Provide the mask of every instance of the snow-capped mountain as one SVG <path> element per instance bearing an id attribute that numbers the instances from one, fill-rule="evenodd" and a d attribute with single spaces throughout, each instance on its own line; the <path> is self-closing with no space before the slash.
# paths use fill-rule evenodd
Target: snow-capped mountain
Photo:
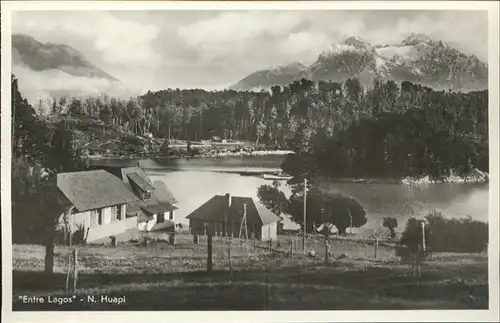
<path id="1" fill-rule="evenodd" d="M 358 78 L 364 86 L 371 86 L 375 78 L 393 80 L 397 82 L 408 81 L 432 87 L 436 89 L 447 89 L 467 91 L 485 89 L 488 85 L 488 78 L 487 65 L 474 56 L 468 56 L 453 48 L 442 41 L 436 41 L 425 35 L 412 33 L 398 44 L 387 46 L 375 46 L 358 37 L 349 37 L 342 42 L 330 47 L 322 52 L 314 63 L 307 67 L 302 68 L 295 74 L 292 69 L 285 70 L 279 69 L 265 70 L 252 74 L 230 87 L 234 89 L 249 90 L 257 88 L 267 88 L 271 85 L 277 85 L 284 86 L 299 78 L 306 77 L 315 80 L 335 81 L 339 82 L 354 77 Z M 272 75 L 271 79 L 268 75 Z"/>

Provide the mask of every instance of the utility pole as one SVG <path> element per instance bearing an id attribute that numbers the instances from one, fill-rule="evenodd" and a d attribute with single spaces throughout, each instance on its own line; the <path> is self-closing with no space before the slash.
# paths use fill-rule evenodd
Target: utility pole
<path id="1" fill-rule="evenodd" d="M 307 179 L 304 179 L 304 210 L 303 215 L 304 213 L 303 226 L 303 251 L 305 254 L 306 250 L 306 227 L 307 229 L 306 222 L 306 209 L 307 201 L 306 203 L 307 197 Z"/>
<path id="2" fill-rule="evenodd" d="M 245 239 L 246 240 L 248 240 L 247 220 L 247 210 L 246 203 L 242 206 L 244 207 L 243 212 L 242 223 L 241 221 L 239 237 L 241 240 L 243 233 L 243 229 L 244 227 Z"/>
<path id="3" fill-rule="evenodd" d="M 423 221 L 421 222 L 422 232 L 422 250 L 425 254 L 426 249 L 425 236 L 425 222 Z"/>

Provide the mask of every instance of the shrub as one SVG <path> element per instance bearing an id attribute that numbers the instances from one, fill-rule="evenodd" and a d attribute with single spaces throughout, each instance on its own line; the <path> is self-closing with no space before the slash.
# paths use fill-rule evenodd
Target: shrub
<path id="1" fill-rule="evenodd" d="M 426 227 L 425 225 L 426 247 L 433 252 L 482 252 L 486 249 L 488 242 L 488 224 L 484 222 L 473 220 L 469 217 L 459 219 L 455 218 L 446 218 L 439 212 L 434 211 L 425 216 Z M 417 249 L 418 244 L 421 244 L 422 238 L 422 230 L 421 223 L 425 220 L 418 220 L 412 217 L 408 221 L 399 243 L 406 246 L 414 253 Z"/>
<path id="2" fill-rule="evenodd" d="M 126 144 L 129 145 L 136 147 L 142 147 L 143 145 L 142 141 L 137 136 L 131 135 L 125 135 L 121 137 L 121 141 Z"/>
<path id="3" fill-rule="evenodd" d="M 396 218 L 390 217 L 385 217 L 383 220 L 383 226 L 389 229 L 391 238 L 393 238 L 396 236 L 395 229 L 398 225 L 398 222 Z"/>
<path id="4" fill-rule="evenodd" d="M 418 247 L 422 245 L 422 239 L 423 241 L 422 232 L 422 226 L 423 220 L 418 220 L 414 217 L 410 217 L 407 222 L 405 228 L 403 232 L 400 240 L 400 244 L 407 247 L 412 253 L 416 253 L 418 251 Z M 429 229 L 427 225 L 425 228 L 425 243 L 427 247 L 429 244 Z"/>
<path id="5" fill-rule="evenodd" d="M 453 218 L 448 219 L 443 217 L 441 213 L 433 211 L 425 217 L 430 231 L 429 244 L 432 250 L 436 252 L 481 252 L 486 249 L 488 242 L 488 223 L 474 220 L 469 216 L 461 219 Z"/>
<path id="6" fill-rule="evenodd" d="M 171 152 L 169 148 L 169 144 L 168 140 L 165 140 L 160 149 L 160 154 L 165 157 L 168 157 L 170 153 Z"/>

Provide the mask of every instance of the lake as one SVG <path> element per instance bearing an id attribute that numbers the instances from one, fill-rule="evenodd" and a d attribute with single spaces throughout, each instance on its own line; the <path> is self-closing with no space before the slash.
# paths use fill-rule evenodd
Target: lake
<path id="1" fill-rule="evenodd" d="M 326 181 L 321 184 L 322 188 L 329 192 L 336 192 L 355 197 L 365 208 L 367 212 L 368 222 L 362 229 L 373 229 L 382 230 L 382 219 L 389 216 L 397 218 L 399 223 L 399 229 L 403 228 L 406 221 L 410 214 L 421 218 L 433 209 L 442 212 L 445 216 L 454 217 L 470 216 L 475 220 L 488 221 L 488 184 L 430 184 L 418 186 L 410 186 L 397 183 L 379 183 L 373 184 Z M 257 188 L 261 185 L 273 183 L 258 176 L 241 176 L 239 172 L 273 172 L 279 170 L 284 156 L 246 156 L 244 157 L 229 157 L 182 159 L 163 161 L 157 161 L 150 159 L 140 160 L 140 166 L 144 168 L 153 180 L 161 180 L 169 187 L 178 201 L 178 210 L 175 217 L 180 222 L 187 223 L 186 216 L 216 194 L 222 195 L 228 192 L 234 196 L 250 196 L 257 199 Z M 137 165 L 138 160 L 106 159 L 108 160 L 92 161 L 92 165 L 118 166 L 125 167 Z M 285 228 L 292 228 L 296 226 L 290 220 L 284 219 Z M 286 195 L 290 195 L 290 190 L 283 181 L 282 188 Z"/>

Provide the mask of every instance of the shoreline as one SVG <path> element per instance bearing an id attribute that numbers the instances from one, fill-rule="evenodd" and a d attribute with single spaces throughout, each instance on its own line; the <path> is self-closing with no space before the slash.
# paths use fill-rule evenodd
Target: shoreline
<path id="1" fill-rule="evenodd" d="M 255 150 L 257 151 L 245 152 L 234 152 L 212 153 L 208 153 L 196 155 L 191 157 L 183 156 L 168 156 L 168 157 L 152 155 L 138 156 L 120 156 L 114 155 L 110 156 L 98 155 L 89 155 L 84 158 L 91 160 L 126 160 L 149 159 L 162 159 L 166 160 L 185 159 L 195 159 L 208 158 L 227 157 L 260 156 L 284 156 L 295 153 L 293 151 L 285 150 Z"/>
<path id="2" fill-rule="evenodd" d="M 340 183 L 365 184 L 400 184 L 410 186 L 419 186 L 443 184 L 489 184 L 489 174 L 474 168 L 467 176 L 458 176 L 453 173 L 439 180 L 431 179 L 429 175 L 418 176 L 414 177 L 392 178 L 363 178 L 359 177 L 349 178 L 333 178 L 325 177 L 329 182 Z M 131 161 L 138 161 L 148 159 L 164 161 L 186 160 L 197 159 L 211 159 L 231 157 L 274 156 L 285 156 L 293 152 L 285 150 L 275 150 L 271 151 L 262 150 L 250 152 L 228 152 L 216 154 L 205 154 L 191 157 L 181 156 L 171 156 L 167 157 L 157 156 L 112 156 L 90 155 L 85 158 L 90 161 L 110 161 L 114 160 Z M 189 168 L 170 166 L 172 167 L 146 168 L 149 172 L 174 171 L 203 171 L 234 174 L 238 174 L 242 176 L 252 176 L 261 177 L 265 174 L 275 173 L 281 171 L 281 167 L 271 167 L 267 169 L 240 166 L 233 169 L 221 169 L 204 166 Z"/>
<path id="3" fill-rule="evenodd" d="M 459 176 L 453 173 L 453 172 L 449 175 L 438 180 L 431 179 L 429 175 L 422 176 L 416 177 L 408 177 L 401 179 L 401 184 L 408 185 L 417 185 L 440 184 L 445 184 L 449 183 L 458 184 L 485 184 L 489 183 L 489 174 L 478 169 L 473 169 L 470 173 L 464 176 Z"/>

